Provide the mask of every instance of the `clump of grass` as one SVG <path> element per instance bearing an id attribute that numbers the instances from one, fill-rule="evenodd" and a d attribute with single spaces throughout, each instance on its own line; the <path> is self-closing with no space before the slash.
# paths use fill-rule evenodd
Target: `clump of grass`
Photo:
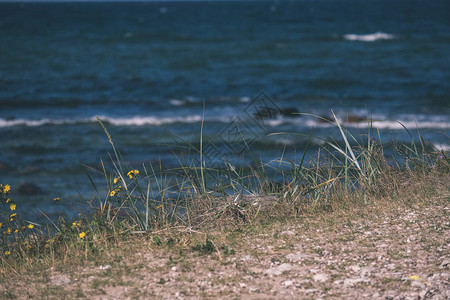
<path id="1" fill-rule="evenodd" d="M 251 165 L 237 168 L 226 161 L 220 170 L 209 167 L 202 152 L 202 133 L 199 149 L 179 137 L 174 137 L 179 147 L 183 147 L 198 156 L 200 160 L 183 157 L 175 158 L 181 163 L 179 168 L 165 170 L 161 165 L 157 171 L 151 164 L 147 167 L 143 163 L 142 168 L 144 176 L 140 177 L 139 171 L 127 166 L 116 148 L 106 127 L 99 121 L 113 148 L 113 172 L 108 173 L 103 166 L 102 172 L 108 185 L 108 193 L 100 203 L 101 210 L 110 222 L 117 219 L 117 211 L 125 211 L 133 232 L 149 232 L 169 226 L 184 226 L 197 229 L 232 226 L 240 226 L 260 221 L 265 216 L 276 218 L 280 215 L 297 215 L 306 210 L 323 210 L 332 209 L 333 205 L 351 201 L 366 204 L 375 201 L 381 194 L 401 192 L 397 182 L 399 174 L 411 176 L 419 171 L 429 170 L 439 167 L 444 172 L 448 171 L 448 155 L 444 152 L 428 151 L 420 135 L 420 146 L 416 145 L 412 135 L 408 130 L 412 140 L 411 144 L 398 147 L 398 154 L 404 162 L 392 164 L 385 155 L 380 135 L 373 136 L 371 126 L 366 134 L 361 137 L 354 136 L 344 128 L 333 113 L 334 121 L 328 120 L 339 130 L 342 142 L 325 140 L 327 146 L 319 150 L 316 157 L 306 161 L 306 154 L 311 134 L 300 161 L 290 161 L 282 157 L 266 163 L 257 160 L 249 153 L 253 160 Z"/>
<path id="2" fill-rule="evenodd" d="M 421 176 L 425 176 L 431 172 L 441 172 L 448 175 L 449 167 L 449 159 L 447 153 L 424 146 L 425 142 L 420 136 L 420 146 L 417 146 L 413 139 L 410 145 L 401 145 L 408 151 L 398 151 L 397 161 L 392 162 L 391 158 L 385 155 L 380 135 L 375 136 L 371 134 L 373 130 L 370 125 L 367 134 L 357 137 L 353 135 L 340 124 L 338 119 L 333 113 L 335 125 L 339 131 L 343 141 L 325 140 L 326 147 L 321 148 L 316 156 L 306 161 L 306 147 L 301 159 L 297 162 L 281 158 L 265 163 L 256 161 L 250 172 L 245 173 L 234 168 L 225 168 L 225 176 L 221 176 L 222 184 L 219 188 L 212 189 L 205 195 L 192 198 L 188 209 L 192 226 L 222 227 L 246 224 L 284 217 L 294 217 L 306 211 L 325 210 L 335 209 L 339 205 L 365 205 L 376 202 L 377 198 L 386 196 L 397 197 L 402 194 L 404 185 L 409 182 L 417 182 Z"/>

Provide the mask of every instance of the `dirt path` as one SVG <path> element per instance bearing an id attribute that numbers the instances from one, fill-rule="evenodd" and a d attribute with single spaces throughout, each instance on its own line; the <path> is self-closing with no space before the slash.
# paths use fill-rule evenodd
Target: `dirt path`
<path id="1" fill-rule="evenodd" d="M 162 246 L 155 246 L 154 240 L 144 241 L 139 245 L 125 245 L 120 253 L 110 253 L 99 261 L 63 268 L 54 268 L 43 272 L 41 278 L 31 275 L 25 280 L 9 286 L 12 295 L 21 298 L 35 297 L 44 298 L 138 299 L 155 298 L 178 299 L 213 298 L 231 299 L 316 299 L 323 298 L 362 299 L 450 299 L 450 210 L 448 197 L 438 204 L 423 204 L 410 207 L 396 207 L 386 210 L 367 211 L 350 216 L 335 214 L 328 220 L 325 215 L 319 218 L 262 227 L 210 236 L 214 243 L 212 253 L 206 254 L 192 250 L 192 238 L 185 240 L 181 237 L 172 248 L 169 238 L 161 235 Z M 206 239 L 199 235 L 199 244 Z"/>

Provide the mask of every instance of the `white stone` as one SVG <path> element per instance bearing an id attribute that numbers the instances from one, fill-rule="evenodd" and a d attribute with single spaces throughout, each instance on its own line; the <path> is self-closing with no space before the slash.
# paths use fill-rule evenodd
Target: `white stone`
<path id="1" fill-rule="evenodd" d="M 411 282 L 411 286 L 414 287 L 422 289 L 425 289 L 425 284 L 417 280 L 415 280 Z"/>
<path id="2" fill-rule="evenodd" d="M 364 282 L 365 283 L 369 282 L 369 280 L 364 278 L 351 278 L 353 279 L 348 278 L 346 280 L 345 278 L 343 285 L 346 286 L 352 286 L 358 283 Z"/>
<path id="3" fill-rule="evenodd" d="M 280 275 L 283 273 L 291 270 L 295 268 L 290 264 L 286 263 L 284 263 L 280 265 L 269 269 L 264 272 L 264 274 L 269 275 Z"/>
<path id="4" fill-rule="evenodd" d="M 106 270 L 111 268 L 111 265 L 107 265 L 105 266 L 100 266 L 99 269 L 102 270 Z"/>
<path id="5" fill-rule="evenodd" d="M 293 285 L 293 281 L 291 280 L 287 280 L 282 283 L 285 287 L 293 286 L 291 285 Z"/>
<path id="6" fill-rule="evenodd" d="M 301 253 L 302 252 L 297 252 L 295 253 L 287 254 L 286 259 L 292 262 L 298 262 L 306 259 L 310 257 L 309 255 Z"/>
<path id="7" fill-rule="evenodd" d="M 296 232 L 289 230 L 281 232 L 281 235 L 295 235 L 296 233 Z"/>
<path id="8" fill-rule="evenodd" d="M 313 276 L 314 281 L 319 282 L 324 282 L 328 280 L 328 275 L 323 273 L 320 273 Z"/>

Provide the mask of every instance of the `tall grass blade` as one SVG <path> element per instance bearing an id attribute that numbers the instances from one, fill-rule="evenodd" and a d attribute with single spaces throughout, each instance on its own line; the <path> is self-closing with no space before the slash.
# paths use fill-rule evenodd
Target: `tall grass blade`
<path id="1" fill-rule="evenodd" d="M 333 110 L 331 110 L 334 118 L 344 140 L 346 147 L 346 148 L 349 152 L 351 156 L 353 161 L 358 169 L 361 171 L 362 171 L 360 166 L 347 139 L 346 135 L 343 130 Z"/>

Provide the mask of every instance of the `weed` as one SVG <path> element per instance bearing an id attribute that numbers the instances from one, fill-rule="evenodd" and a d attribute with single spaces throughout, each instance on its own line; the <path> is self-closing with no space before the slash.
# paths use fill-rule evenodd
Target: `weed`
<path id="1" fill-rule="evenodd" d="M 158 236 L 154 236 L 153 239 L 154 244 L 158 246 L 162 245 L 162 242 L 160 237 Z"/>
<path id="2" fill-rule="evenodd" d="M 216 249 L 216 248 L 212 241 L 208 238 L 207 237 L 204 243 L 200 243 L 192 247 L 192 250 L 200 252 L 202 254 L 209 254 L 213 253 Z"/>
<path id="3" fill-rule="evenodd" d="M 226 255 L 233 255 L 235 254 L 235 250 L 233 249 L 229 249 L 229 247 L 225 245 L 221 247 L 221 250 L 223 250 L 223 253 Z"/>

